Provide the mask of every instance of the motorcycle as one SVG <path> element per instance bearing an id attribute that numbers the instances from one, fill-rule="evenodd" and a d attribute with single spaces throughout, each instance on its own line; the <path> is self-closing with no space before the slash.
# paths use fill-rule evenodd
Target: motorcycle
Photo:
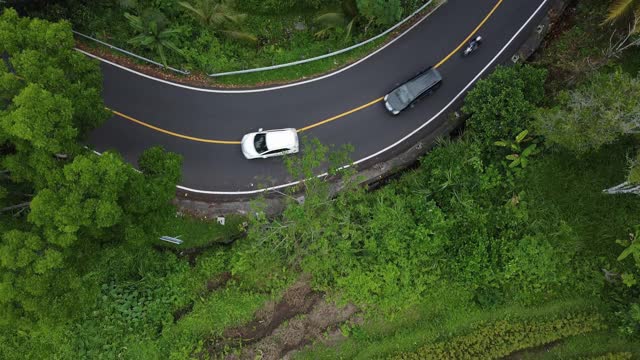
<path id="1" fill-rule="evenodd" d="M 468 45 L 464 50 L 462 54 L 464 58 L 465 57 L 469 55 L 473 52 L 478 49 L 481 43 L 482 39 L 480 36 L 478 36 L 468 44 Z"/>

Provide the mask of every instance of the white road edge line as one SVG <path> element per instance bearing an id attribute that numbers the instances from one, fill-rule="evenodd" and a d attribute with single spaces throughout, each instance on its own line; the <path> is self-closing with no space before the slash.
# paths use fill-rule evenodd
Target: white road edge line
<path id="1" fill-rule="evenodd" d="M 356 165 L 381 154 L 398 145 L 406 140 L 428 125 L 431 122 L 441 115 L 445 111 L 490 67 L 502 54 L 528 25 L 549 0 L 544 0 L 536 10 L 507 43 L 487 65 L 460 91 L 446 106 L 419 127 L 393 144 L 373 154 L 352 163 Z M 178 185 L 177 188 L 187 191 L 195 193 L 217 195 L 244 195 L 255 194 L 283 188 L 298 184 L 302 181 L 296 181 L 285 184 L 256 190 L 231 192 L 221 191 L 207 191 L 190 188 Z M 316 177 L 324 177 L 328 175 L 326 172 Z M 351 166 L 347 164 L 345 167 Z"/>
<path id="2" fill-rule="evenodd" d="M 76 48 L 77 51 L 84 54 L 89 57 L 93 58 L 110 65 L 143 77 L 163 83 L 174 86 L 190 90 L 203 92 L 232 94 L 253 93 L 271 91 L 302 85 L 328 78 L 341 73 L 363 62 L 394 43 L 405 35 L 429 17 L 434 12 L 448 1 L 443 1 L 421 19 L 398 36 L 380 48 L 361 59 L 345 67 L 330 73 L 311 79 L 298 82 L 273 87 L 254 89 L 234 90 L 201 88 L 185 85 L 161 79 L 145 74 L 115 63 L 80 49 Z"/>

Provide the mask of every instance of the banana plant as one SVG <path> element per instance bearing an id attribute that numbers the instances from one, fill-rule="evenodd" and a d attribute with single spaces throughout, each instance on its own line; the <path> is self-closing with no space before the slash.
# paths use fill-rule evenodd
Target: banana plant
<path id="1" fill-rule="evenodd" d="M 318 16 L 314 19 L 314 23 L 322 27 L 321 29 L 314 34 L 317 38 L 323 38 L 327 36 L 332 29 L 345 28 L 345 40 L 347 40 L 351 37 L 355 23 L 359 17 L 359 11 L 355 0 L 343 0 L 340 11 L 324 13 Z"/>
<path id="2" fill-rule="evenodd" d="M 531 137 L 527 137 L 528 133 L 528 130 L 524 130 L 516 136 L 514 140 L 501 140 L 494 143 L 497 146 L 504 147 L 509 149 L 513 152 L 505 157 L 505 158 L 510 161 L 509 168 L 514 168 L 518 167 L 525 168 L 528 164 L 530 157 L 540 152 L 536 143 L 532 143 L 525 147 L 525 144 L 535 140 Z"/>
<path id="3" fill-rule="evenodd" d="M 637 239 L 640 237 L 640 226 L 635 225 L 635 231 L 629 234 L 629 240 L 616 240 L 616 243 L 625 247 L 625 250 L 621 253 L 617 259 L 618 261 L 622 261 L 628 257 L 631 256 L 638 267 L 640 267 L 640 240 Z M 623 283 L 629 287 L 631 287 L 637 284 L 639 279 L 632 273 L 625 273 L 621 275 Z"/>
<path id="4" fill-rule="evenodd" d="M 608 13 L 605 18 L 604 23 L 613 23 L 623 19 L 627 19 L 630 17 L 640 17 L 640 0 L 618 0 L 611 2 L 608 9 Z M 636 33 L 640 32 L 640 27 L 633 30 Z"/>
<path id="5" fill-rule="evenodd" d="M 137 35 L 127 41 L 134 46 L 155 50 L 160 57 L 165 68 L 168 67 L 165 53 L 165 49 L 171 50 L 183 56 L 182 50 L 174 43 L 177 36 L 181 34 L 182 30 L 175 28 L 168 28 L 166 20 L 162 14 L 158 12 L 150 12 L 141 16 L 133 15 L 125 12 L 125 16 L 128 20 L 131 27 L 136 31 Z"/>
<path id="6" fill-rule="evenodd" d="M 177 4 L 187 11 L 191 16 L 204 26 L 227 37 L 242 41 L 249 43 L 256 43 L 257 39 L 255 35 L 245 32 L 237 30 L 239 24 L 245 20 L 247 16 L 246 14 L 238 13 L 234 11 L 228 1 L 222 0 L 192 0 L 189 2 L 179 0 Z"/>

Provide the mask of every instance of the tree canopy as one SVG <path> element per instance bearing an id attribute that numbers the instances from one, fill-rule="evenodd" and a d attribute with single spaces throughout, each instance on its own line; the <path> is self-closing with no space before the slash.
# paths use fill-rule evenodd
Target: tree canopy
<path id="1" fill-rule="evenodd" d="M 600 73 L 595 75 L 586 83 L 573 90 L 561 92 L 558 97 L 558 105 L 552 108 L 542 109 L 536 114 L 535 126 L 540 134 L 545 136 L 549 142 L 557 144 L 579 155 L 599 149 L 603 145 L 611 143 L 624 134 L 638 132 L 640 123 L 640 79 L 618 71 L 613 73 Z"/>
<path id="2" fill-rule="evenodd" d="M 525 66 L 499 67 L 486 79 L 478 81 L 474 88 L 467 96 L 463 108 L 464 112 L 471 115 L 466 125 L 474 135 L 487 144 L 491 144 L 495 141 L 515 138 L 517 134 L 526 129 L 530 123 L 530 115 L 535 108 L 542 100 L 544 96 L 544 81 L 546 77 L 546 70 L 526 65 Z"/>
<path id="3" fill-rule="evenodd" d="M 0 51 L 6 55 L 0 67 L 0 167 L 3 175 L 0 179 L 0 199 L 5 207 L 22 209 L 29 208 L 12 217 L 0 213 L 0 311 L 3 315 L 3 325 L 12 326 L 20 323 L 66 318 L 83 303 L 83 295 L 93 299 L 91 286 L 85 286 L 87 270 L 91 267 L 84 262 L 98 254 L 103 244 L 126 241 L 139 242 L 158 231 L 158 222 L 176 214 L 171 202 L 175 192 L 175 184 L 180 178 L 181 157 L 153 147 L 141 155 L 138 172 L 113 151 L 98 155 L 86 149 L 83 144 L 84 137 L 109 117 L 101 97 L 102 81 L 98 63 L 73 50 L 74 42 L 69 24 L 65 22 L 56 23 L 19 17 L 14 10 L 5 9 L 0 16 Z"/>

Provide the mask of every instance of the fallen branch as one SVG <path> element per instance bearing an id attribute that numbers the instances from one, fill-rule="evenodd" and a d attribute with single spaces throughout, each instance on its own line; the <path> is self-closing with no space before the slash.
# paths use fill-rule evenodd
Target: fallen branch
<path id="1" fill-rule="evenodd" d="M 640 195 L 640 185 L 638 184 L 632 184 L 628 182 L 624 182 L 608 189 L 604 189 L 603 192 L 609 194 L 625 194 L 632 193 L 638 195 Z"/>
<path id="2" fill-rule="evenodd" d="M 26 208 L 27 207 L 30 205 L 30 200 L 29 202 L 25 202 L 20 204 L 10 206 L 0 209 L 0 213 L 13 210 Z"/>
<path id="3" fill-rule="evenodd" d="M 616 38 L 617 30 L 613 31 L 610 37 L 609 43 L 609 47 L 604 51 L 604 55 L 608 58 L 617 58 L 626 50 L 632 47 L 636 46 L 640 46 L 640 35 L 638 35 L 640 29 L 637 28 L 640 26 L 640 17 L 634 17 L 634 21 L 629 24 L 626 34 L 621 36 L 614 40 Z"/>

